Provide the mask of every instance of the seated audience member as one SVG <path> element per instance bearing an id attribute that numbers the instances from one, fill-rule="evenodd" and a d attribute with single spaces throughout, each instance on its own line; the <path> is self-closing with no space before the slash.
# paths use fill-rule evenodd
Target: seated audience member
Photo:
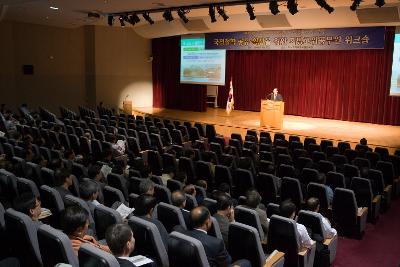
<path id="1" fill-rule="evenodd" d="M 80 197 L 88 204 L 91 213 L 94 218 L 94 211 L 96 206 L 100 205 L 102 204 L 97 201 L 97 198 L 99 194 L 99 188 L 96 182 L 92 180 L 84 180 L 79 186 Z"/>
<path id="2" fill-rule="evenodd" d="M 70 195 L 73 194 L 69 191 L 69 187 L 73 184 L 73 180 L 71 175 L 69 171 L 68 170 L 63 168 L 64 169 L 59 169 L 55 171 L 55 177 L 56 185 L 55 189 L 59 192 L 62 199 L 64 200 L 64 199 L 66 195 Z"/>
<path id="3" fill-rule="evenodd" d="M 185 185 L 183 189 L 183 192 L 184 190 L 185 194 L 188 194 L 196 198 L 197 204 L 200 205 L 202 203 L 203 199 L 198 199 L 200 198 L 197 194 L 197 192 L 195 186 L 192 184 L 188 184 L 190 185 Z M 201 202 L 198 201 L 201 200 Z"/>
<path id="4" fill-rule="evenodd" d="M 131 229 L 127 224 L 119 223 L 120 224 L 115 224 L 109 227 L 106 232 L 106 241 L 109 248 L 113 254 L 116 258 L 121 267 L 133 267 L 137 266 L 133 263 L 134 258 L 129 255 L 134 251 L 135 245 L 135 239 L 133 233 Z M 153 265 L 146 264 L 145 266 L 156 266 L 155 264 Z"/>
<path id="5" fill-rule="evenodd" d="M 223 194 L 219 194 L 217 197 L 217 211 L 218 212 L 213 215 L 217 221 L 220 227 L 221 232 L 224 242 L 227 247 L 228 244 L 228 240 L 229 226 L 231 222 L 234 222 L 234 213 L 233 204 L 231 198 L 228 196 Z"/>
<path id="6" fill-rule="evenodd" d="M 14 204 L 13 206 L 15 210 L 25 214 L 29 216 L 32 220 L 37 228 L 44 223 L 38 220 L 41 213 L 41 203 L 40 199 L 36 197 L 31 193 L 23 193 L 14 200 Z"/>
<path id="7" fill-rule="evenodd" d="M 318 198 L 312 197 L 307 200 L 307 206 L 309 210 L 313 212 L 317 215 L 322 219 L 322 224 L 324 232 L 327 233 L 327 238 L 331 238 L 337 235 L 337 230 L 332 227 L 328 219 L 323 216 L 319 213 L 320 204 Z"/>
<path id="8" fill-rule="evenodd" d="M 231 257 L 226 249 L 223 241 L 215 237 L 208 235 L 207 232 L 211 227 L 212 223 L 211 216 L 209 210 L 205 207 L 201 206 L 193 209 L 190 214 L 193 230 L 187 232 L 187 236 L 188 235 L 200 241 L 203 246 L 209 263 L 211 267 L 224 266 L 228 266 L 231 262 Z"/>
<path id="9" fill-rule="evenodd" d="M 35 155 L 32 160 L 33 163 L 37 164 L 41 167 L 47 167 L 47 160 L 41 155 Z"/>
<path id="10" fill-rule="evenodd" d="M 72 245 L 75 255 L 77 255 L 81 244 L 86 243 L 90 244 L 94 246 L 107 252 L 111 253 L 108 247 L 109 246 L 101 245 L 93 236 L 87 235 L 89 224 L 89 215 L 86 210 L 81 207 L 77 205 L 73 205 L 65 208 L 65 209 L 61 217 L 61 228 L 71 241 Z"/>
<path id="11" fill-rule="evenodd" d="M 279 208 L 281 217 L 282 216 L 294 220 L 296 213 L 296 205 L 289 199 L 282 202 L 281 203 Z M 298 235 L 300 241 L 301 249 L 305 248 L 309 248 L 313 245 L 313 241 L 310 237 L 304 225 L 297 223 L 296 223 Z"/>
<path id="12" fill-rule="evenodd" d="M 146 195 L 153 196 L 154 194 L 154 182 L 147 178 L 140 182 L 139 187 L 139 194 L 142 195 Z"/>
<path id="13" fill-rule="evenodd" d="M 224 194 L 230 198 L 232 202 L 234 207 L 237 206 L 238 203 L 237 200 L 232 198 L 231 195 L 231 189 L 228 183 L 222 183 L 218 186 L 218 190 L 214 190 L 217 192 L 213 192 L 213 197 L 215 193 L 222 193 Z M 215 199 L 218 199 L 216 198 L 212 197 Z"/>
<path id="14" fill-rule="evenodd" d="M 91 165 L 88 169 L 88 176 L 94 181 L 95 181 L 98 186 L 99 191 L 98 200 L 99 202 L 103 203 L 104 201 L 103 193 L 102 193 L 104 188 L 107 184 L 108 183 L 106 178 L 102 172 L 101 170 L 101 166 L 96 164 L 97 165 Z"/>
<path id="15" fill-rule="evenodd" d="M 255 189 L 251 189 L 246 192 L 246 205 L 243 206 L 245 207 L 256 211 L 259 217 L 260 222 L 264 233 L 264 242 L 268 241 L 267 240 L 268 232 L 268 220 L 267 215 L 265 210 L 260 208 L 261 198 L 260 194 Z"/>
<path id="16" fill-rule="evenodd" d="M 158 229 L 160 233 L 161 238 L 166 249 L 168 248 L 168 240 L 169 236 L 163 224 L 158 220 L 153 218 L 153 214 L 155 206 L 157 205 L 157 201 L 156 200 L 153 196 L 145 194 L 142 194 L 137 198 L 135 208 L 134 215 L 135 215 L 150 222 L 154 223 Z"/>
<path id="17" fill-rule="evenodd" d="M 190 224 L 190 212 L 184 208 L 186 205 L 186 197 L 184 192 L 179 190 L 175 190 L 171 195 L 171 199 L 172 205 L 176 206 L 176 207 L 180 208 L 182 214 L 187 228 L 189 228 Z"/>

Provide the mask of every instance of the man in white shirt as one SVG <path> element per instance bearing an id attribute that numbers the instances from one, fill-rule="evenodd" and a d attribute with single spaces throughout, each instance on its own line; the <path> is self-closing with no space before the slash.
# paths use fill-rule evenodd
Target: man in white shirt
<path id="1" fill-rule="evenodd" d="M 310 237 L 304 225 L 297 223 L 296 223 L 298 235 L 301 247 L 301 249 L 304 248 L 311 248 L 314 243 L 314 242 Z M 296 205 L 289 199 L 282 202 L 281 203 L 279 208 L 281 217 L 282 216 L 293 220 L 295 219 L 296 211 Z"/>
<path id="2" fill-rule="evenodd" d="M 322 219 L 322 224 L 324 232 L 328 235 L 325 237 L 330 238 L 331 238 L 338 234 L 337 233 L 336 229 L 332 228 L 330 223 L 328 219 L 323 216 L 319 213 L 320 203 L 318 198 L 312 197 L 307 200 L 307 205 L 309 210 L 313 212 Z"/>

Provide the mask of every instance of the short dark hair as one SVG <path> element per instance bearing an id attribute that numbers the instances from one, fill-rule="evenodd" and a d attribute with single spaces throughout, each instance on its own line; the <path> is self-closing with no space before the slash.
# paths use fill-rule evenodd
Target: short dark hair
<path id="1" fill-rule="evenodd" d="M 139 192 L 140 194 L 144 194 L 148 192 L 150 190 L 154 189 L 154 182 L 151 180 L 147 178 L 145 179 L 144 179 L 140 182 L 139 187 Z"/>
<path id="2" fill-rule="evenodd" d="M 196 190 L 193 184 L 189 184 L 185 186 L 184 189 L 183 189 L 185 193 L 192 195 L 195 191 Z"/>
<path id="3" fill-rule="evenodd" d="M 58 186 L 63 185 L 68 177 L 70 177 L 71 174 L 70 171 L 65 168 L 60 168 L 62 169 L 57 169 L 54 174 L 55 179 L 56 183 Z"/>
<path id="4" fill-rule="evenodd" d="M 131 228 L 126 224 L 122 223 L 118 223 L 118 224 L 111 225 L 107 230 L 105 236 L 107 244 L 114 255 L 122 255 L 124 251 L 127 242 L 131 240 L 133 234 Z"/>
<path id="5" fill-rule="evenodd" d="M 246 205 L 252 208 L 257 208 L 261 201 L 261 197 L 257 190 L 253 189 L 249 189 L 246 193 Z"/>
<path id="6" fill-rule="evenodd" d="M 68 149 L 66 150 L 65 150 L 64 154 L 64 158 L 67 159 L 73 154 L 74 154 L 74 151 L 72 149 Z"/>
<path id="7" fill-rule="evenodd" d="M 187 177 L 185 172 L 181 171 L 177 171 L 173 179 L 178 181 L 184 184 L 186 183 L 186 181 Z"/>
<path id="8" fill-rule="evenodd" d="M 96 164 L 91 166 L 88 169 L 88 174 L 89 178 L 93 179 L 99 174 L 101 170 L 101 166 Z"/>
<path id="9" fill-rule="evenodd" d="M 199 186 L 205 189 L 207 189 L 207 182 L 205 180 L 201 179 L 199 181 L 198 179 L 195 183 L 195 185 Z"/>
<path id="10" fill-rule="evenodd" d="M 62 214 L 60 222 L 61 222 L 61 228 L 65 234 L 70 235 L 74 233 L 79 227 L 84 227 L 89 217 L 88 213 L 85 209 L 78 205 L 72 205 L 67 207 L 66 207 L 63 213 Z"/>
<path id="11" fill-rule="evenodd" d="M 171 195 L 171 201 L 172 205 L 177 206 L 175 207 L 180 207 L 186 200 L 186 196 L 184 192 L 180 190 L 175 190 Z"/>
<path id="12" fill-rule="evenodd" d="M 288 199 L 286 200 L 281 202 L 280 206 L 279 207 L 280 215 L 284 217 L 289 218 L 296 210 L 296 205 L 290 200 L 292 199 Z"/>
<path id="13" fill-rule="evenodd" d="M 223 192 L 226 193 L 230 193 L 230 187 L 228 183 L 221 183 L 218 188 L 218 190 Z"/>
<path id="14" fill-rule="evenodd" d="M 218 198 L 217 199 L 217 210 L 226 210 L 228 208 L 233 206 L 233 203 L 231 198 L 225 194 L 219 194 Z"/>
<path id="15" fill-rule="evenodd" d="M 135 203 L 135 212 L 134 210 L 135 215 L 139 216 L 143 216 L 149 214 L 150 210 L 154 208 L 157 204 L 157 201 L 155 197 L 143 194 L 138 197 Z"/>
<path id="16" fill-rule="evenodd" d="M 320 203 L 319 199 L 314 197 L 312 197 L 307 200 L 307 208 L 311 211 L 315 211 Z"/>
<path id="17" fill-rule="evenodd" d="M 36 206 L 36 201 L 38 198 L 32 193 L 24 193 L 20 195 L 14 200 L 14 209 L 29 216 L 30 216 L 30 210 L 35 208 Z"/>
<path id="18" fill-rule="evenodd" d="M 90 199 L 92 196 L 94 194 L 99 191 L 99 187 L 97 183 L 95 181 L 91 180 L 84 180 L 79 186 L 80 197 L 84 200 L 86 201 Z"/>
<path id="19" fill-rule="evenodd" d="M 190 217 L 192 224 L 193 227 L 196 228 L 203 226 L 207 220 L 211 216 L 209 211 L 206 207 L 202 206 L 200 206 L 193 209 L 192 210 L 190 214 Z"/>
<path id="20" fill-rule="evenodd" d="M 367 145 L 367 139 L 366 138 L 362 138 L 361 140 L 360 138 L 360 144 L 363 145 Z"/>

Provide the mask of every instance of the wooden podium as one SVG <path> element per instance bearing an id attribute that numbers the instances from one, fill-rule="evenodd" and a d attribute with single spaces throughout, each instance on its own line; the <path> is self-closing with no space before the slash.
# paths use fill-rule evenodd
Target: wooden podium
<path id="1" fill-rule="evenodd" d="M 123 100 L 123 109 L 126 114 L 131 115 L 132 115 L 132 101 L 125 100 L 124 102 Z"/>
<path id="2" fill-rule="evenodd" d="M 283 127 L 284 103 L 283 101 L 274 101 L 266 99 L 262 99 L 261 101 L 260 118 L 260 127 L 264 127 L 268 126 L 280 129 L 284 128 Z"/>

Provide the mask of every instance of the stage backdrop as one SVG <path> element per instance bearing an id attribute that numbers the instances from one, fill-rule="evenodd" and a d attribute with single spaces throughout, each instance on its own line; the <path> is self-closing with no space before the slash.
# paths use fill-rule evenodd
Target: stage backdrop
<path id="1" fill-rule="evenodd" d="M 329 51 L 227 51 L 226 78 L 226 86 L 219 86 L 218 105 L 224 107 L 228 94 L 230 76 L 233 80 L 235 100 L 235 109 L 260 111 L 260 99 L 277 87 L 284 98 L 285 104 L 285 114 L 314 117 L 385 124 L 400 125 L 400 97 L 389 97 L 390 77 L 394 38 L 394 27 L 388 27 L 385 33 L 385 49 L 373 50 Z M 155 107 L 161 107 L 201 111 L 205 110 L 205 102 L 206 92 L 204 87 L 196 85 L 179 85 L 179 43 L 180 37 L 153 39 L 153 102 Z"/>

